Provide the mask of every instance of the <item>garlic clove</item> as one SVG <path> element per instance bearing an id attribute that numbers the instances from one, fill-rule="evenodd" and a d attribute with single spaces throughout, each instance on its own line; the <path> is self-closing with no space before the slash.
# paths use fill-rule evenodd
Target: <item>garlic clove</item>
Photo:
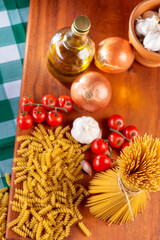
<path id="1" fill-rule="evenodd" d="M 160 31 L 154 30 L 150 32 L 145 36 L 145 37 L 143 41 L 143 44 L 146 49 L 153 51 L 159 51 L 160 49 Z"/>
<path id="2" fill-rule="evenodd" d="M 157 12 L 151 10 L 147 10 L 149 11 L 145 11 L 142 15 L 143 20 L 144 19 L 148 18 L 152 18 L 153 16 L 157 15 Z"/>
<path id="3" fill-rule="evenodd" d="M 86 160 L 82 160 L 80 164 L 82 165 L 82 167 L 83 171 L 91 176 L 92 174 L 92 168 L 91 164 L 87 161 Z"/>
<path id="4" fill-rule="evenodd" d="M 147 19 L 138 18 L 135 24 L 135 31 L 137 36 L 140 37 L 144 36 L 144 37 L 151 31 L 155 29 L 156 29 L 157 25 L 158 25 L 159 19 L 157 16 L 153 16 L 152 18 L 145 18 Z"/>
<path id="5" fill-rule="evenodd" d="M 159 31 L 160 33 L 160 22 L 157 26 L 157 31 Z"/>

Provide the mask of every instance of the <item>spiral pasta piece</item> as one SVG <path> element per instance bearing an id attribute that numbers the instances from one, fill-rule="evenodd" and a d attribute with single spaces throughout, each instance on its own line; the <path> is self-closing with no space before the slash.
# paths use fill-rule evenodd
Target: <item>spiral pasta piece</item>
<path id="1" fill-rule="evenodd" d="M 78 225 L 79 227 L 86 236 L 88 237 L 92 234 L 90 232 L 84 224 L 83 222 L 79 222 Z"/>

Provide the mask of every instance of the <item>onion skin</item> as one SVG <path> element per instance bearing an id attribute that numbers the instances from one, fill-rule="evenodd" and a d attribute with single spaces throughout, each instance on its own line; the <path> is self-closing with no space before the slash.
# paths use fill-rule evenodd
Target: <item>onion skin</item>
<path id="1" fill-rule="evenodd" d="M 112 93 L 111 92 L 111 86 L 109 82 L 106 77 L 101 74 L 100 73 L 91 71 L 91 72 L 84 73 L 74 80 L 71 86 L 71 97 L 75 104 L 80 108 L 90 112 L 94 112 L 99 110 L 107 106 L 111 98 Z"/>
<path id="2" fill-rule="evenodd" d="M 131 46 L 128 41 L 122 38 L 118 37 L 112 37 L 108 38 L 99 43 L 96 49 L 96 52 L 94 57 L 95 61 L 95 65 L 100 69 L 105 72 L 110 73 L 120 73 L 126 71 L 132 64 L 134 60 L 134 53 Z"/>

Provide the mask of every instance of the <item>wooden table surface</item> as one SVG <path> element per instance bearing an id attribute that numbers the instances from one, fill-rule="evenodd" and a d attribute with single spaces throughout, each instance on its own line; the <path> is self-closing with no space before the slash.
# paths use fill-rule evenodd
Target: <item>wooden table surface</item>
<path id="1" fill-rule="evenodd" d="M 128 39 L 128 22 L 132 9 L 141 1 L 137 0 L 95 0 L 85 1 L 79 0 L 75 1 L 71 0 L 31 0 L 30 5 L 25 54 L 21 92 L 21 96 L 28 94 L 33 96 L 36 101 L 40 101 L 41 97 L 46 94 L 52 94 L 57 97 L 63 94 L 69 94 L 69 89 L 64 86 L 51 76 L 46 67 L 46 54 L 52 37 L 60 28 L 71 25 L 75 17 L 84 14 L 90 18 L 92 25 L 90 32 L 91 37 L 97 44 L 105 38 L 113 36 L 119 36 Z M 113 75 L 104 73 L 110 82 L 112 89 L 112 98 L 108 106 L 94 115 L 80 110 L 76 108 L 69 114 L 65 114 L 63 124 L 71 124 L 74 118 L 82 115 L 91 116 L 98 120 L 103 130 L 103 136 L 107 135 L 106 119 L 113 114 L 117 113 L 123 116 L 126 121 L 126 125 L 135 125 L 139 129 L 141 136 L 145 133 L 160 137 L 160 111 L 159 107 L 160 97 L 160 68 L 148 68 L 143 66 L 136 62 L 134 62 L 130 70 L 120 74 Z M 139 214 L 134 221 L 126 224 L 108 226 L 107 223 L 93 217 L 85 206 L 85 202 L 81 207 L 81 211 L 84 217 L 83 221 L 93 234 L 89 239 L 96 240 L 156 240 L 160 240 L 160 193 L 151 193 L 151 200 L 149 200 L 143 214 Z M 86 238 L 77 226 L 73 226 L 68 240 L 81 240 Z M 24 239 L 14 233 L 9 229 L 7 229 L 7 239 L 12 240 Z M 14 188 L 14 180 L 15 176 L 13 172 L 10 196 L 10 200 L 13 200 Z M 17 214 L 11 211 L 11 206 L 9 206 L 8 221 L 13 220 Z M 101 71 L 95 67 L 93 62 L 88 70 Z M 17 128 L 17 136 L 27 133 Z M 19 143 L 15 142 L 15 147 L 14 156 L 16 156 L 16 151 Z M 88 184 L 89 178 L 85 176 L 85 184 Z"/>

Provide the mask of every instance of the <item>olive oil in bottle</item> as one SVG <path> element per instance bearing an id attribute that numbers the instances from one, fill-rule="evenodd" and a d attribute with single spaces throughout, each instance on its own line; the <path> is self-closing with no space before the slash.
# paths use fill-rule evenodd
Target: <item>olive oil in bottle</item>
<path id="1" fill-rule="evenodd" d="M 79 74 L 88 68 L 93 58 L 95 51 L 95 45 L 91 38 L 90 38 L 88 34 L 91 25 L 90 20 L 85 16 L 83 15 L 76 18 L 72 24 L 71 28 L 67 27 L 62 29 L 55 34 L 52 39 L 50 45 L 47 55 L 47 66 L 50 73 L 59 80 L 64 83 L 69 83 L 73 81 Z"/>

